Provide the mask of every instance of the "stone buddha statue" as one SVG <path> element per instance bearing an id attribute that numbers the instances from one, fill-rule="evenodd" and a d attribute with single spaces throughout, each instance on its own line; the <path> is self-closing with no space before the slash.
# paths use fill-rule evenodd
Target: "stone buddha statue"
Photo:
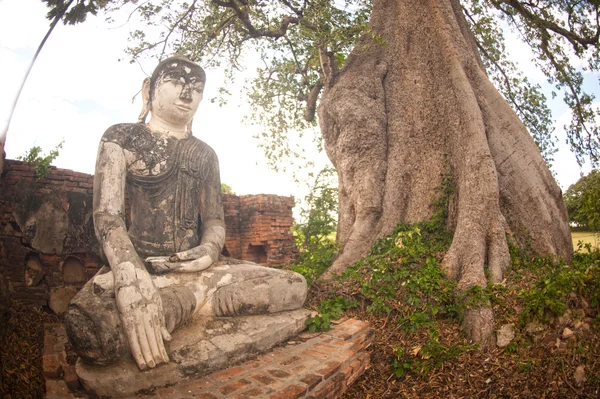
<path id="1" fill-rule="evenodd" d="M 74 298 L 68 308 L 65 321 L 68 335 L 77 353 L 87 363 L 105 365 L 130 354 L 141 371 L 170 361 L 165 345 L 175 330 L 195 315 L 202 315 L 219 317 L 273 313 L 300 308 L 306 299 L 306 282 L 300 274 L 248 263 L 220 258 L 225 238 L 225 232 L 218 159 L 212 148 L 192 135 L 191 128 L 193 117 L 203 97 L 205 74 L 201 67 L 185 57 L 174 56 L 159 63 L 151 77 L 144 80 L 142 90 L 144 106 L 138 123 L 112 125 L 102 137 L 98 152 L 94 182 L 93 212 L 96 235 L 107 263 L 99 272 Z M 125 196 L 129 201 L 129 219 L 125 212 Z"/>

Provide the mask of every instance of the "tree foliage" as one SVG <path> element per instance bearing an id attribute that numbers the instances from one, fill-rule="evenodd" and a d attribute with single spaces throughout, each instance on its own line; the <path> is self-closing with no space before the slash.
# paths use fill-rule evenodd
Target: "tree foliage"
<path id="1" fill-rule="evenodd" d="M 99 9 L 105 7 L 110 0 L 42 0 L 42 2 L 46 4 L 49 9 L 47 16 L 47 18 L 51 20 L 59 16 L 65 24 L 73 25 L 79 23 L 84 22 L 89 14 L 96 15 Z"/>
<path id="2" fill-rule="evenodd" d="M 31 163 L 34 164 L 34 175 L 39 180 L 45 179 L 49 174 L 51 170 L 51 163 L 58 157 L 60 148 L 62 149 L 64 142 L 64 138 L 56 147 L 47 154 L 42 154 L 42 148 L 38 146 L 35 146 L 28 150 L 24 155 L 17 157 L 17 159 L 27 163 Z"/>
<path id="3" fill-rule="evenodd" d="M 298 261 L 293 270 L 305 275 L 309 283 L 323 273 L 330 264 L 337 251 L 335 241 L 335 235 L 337 227 L 337 212 L 338 206 L 337 189 L 333 183 L 334 170 L 330 168 L 325 168 L 317 175 L 309 193 L 305 199 L 305 203 L 300 212 L 301 222 L 293 227 L 296 244 L 300 252 Z"/>
<path id="4" fill-rule="evenodd" d="M 229 79 L 234 79 L 236 70 L 243 69 L 248 54 L 259 54 L 263 64 L 247 88 L 249 102 L 251 106 L 250 119 L 263 127 L 261 145 L 273 165 L 280 161 L 301 156 L 301 152 L 289 139 L 289 133 L 314 128 L 315 112 L 321 90 L 343 69 L 347 54 L 357 44 L 360 35 L 369 34 L 368 21 L 371 5 L 370 0 L 187 0 L 77 0 L 63 18 L 66 23 L 82 22 L 88 13 L 95 14 L 100 7 L 110 13 L 130 3 L 135 5 L 135 11 L 146 27 L 132 32 L 132 45 L 128 50 L 133 60 L 147 53 L 160 59 L 170 52 L 183 53 L 207 66 L 224 68 Z M 554 87 L 552 97 L 561 94 L 573 117 L 566 128 L 568 144 L 581 165 L 588 157 L 594 167 L 600 165 L 600 136 L 596 119 L 600 111 L 594 105 L 594 96 L 584 89 L 584 72 L 598 72 L 600 64 L 598 39 L 600 33 L 598 0 L 538 0 L 529 2 L 514 0 L 460 0 L 489 76 L 529 129 L 546 160 L 551 163 L 556 143 L 552 116 L 540 84 L 533 84 L 508 57 L 504 33 L 509 26 L 534 52 L 534 61 Z M 66 0 L 42 0 L 50 6 L 49 18 L 67 4 Z"/>
<path id="5" fill-rule="evenodd" d="M 225 183 L 221 183 L 221 193 L 224 194 L 235 194 L 231 186 Z"/>
<path id="6" fill-rule="evenodd" d="M 570 221 L 585 230 L 600 231 L 600 170 L 593 170 L 589 174 L 580 178 L 575 184 L 571 185 L 565 193 L 564 198 L 569 214 Z"/>

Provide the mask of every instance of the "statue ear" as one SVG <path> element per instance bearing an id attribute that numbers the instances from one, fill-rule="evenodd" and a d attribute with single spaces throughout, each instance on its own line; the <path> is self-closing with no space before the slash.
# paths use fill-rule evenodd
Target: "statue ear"
<path id="1" fill-rule="evenodd" d="M 138 118 L 138 123 L 145 123 L 146 118 L 151 109 L 150 92 L 150 78 L 146 78 L 143 82 L 141 93 L 142 93 L 142 99 L 143 105 L 142 110 Z"/>

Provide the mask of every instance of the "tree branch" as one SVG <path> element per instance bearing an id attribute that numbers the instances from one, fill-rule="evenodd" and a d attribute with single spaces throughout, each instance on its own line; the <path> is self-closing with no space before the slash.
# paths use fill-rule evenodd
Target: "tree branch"
<path id="1" fill-rule="evenodd" d="M 163 41 L 164 42 L 160 57 L 162 59 L 164 55 L 169 38 L 173 32 L 184 19 L 188 17 L 189 16 L 191 12 L 193 14 L 197 0 L 193 0 L 191 4 L 186 11 L 175 23 L 169 30 L 167 35 Z"/>
<path id="2" fill-rule="evenodd" d="M 236 4 L 234 0 L 225 1 L 219 0 L 211 0 L 213 4 L 223 7 L 232 9 L 240 21 L 246 29 L 249 36 L 253 38 L 267 37 L 276 39 L 285 35 L 290 25 L 302 24 L 310 29 L 315 29 L 314 25 L 307 21 L 302 17 L 283 16 L 281 20 L 280 25 L 277 29 L 273 30 L 267 29 L 258 29 L 253 25 L 247 10 L 246 5 L 243 9 Z"/>
<path id="3" fill-rule="evenodd" d="M 297 15 L 300 17 L 304 16 L 303 15 L 303 10 L 295 7 L 287 0 L 280 0 L 280 2 L 287 6 L 291 10 Z"/>
<path id="4" fill-rule="evenodd" d="M 330 86 L 331 82 L 333 82 L 339 71 L 335 62 L 334 56 L 333 52 L 326 51 L 328 50 L 322 46 L 319 46 L 319 54 L 322 74 L 324 85 L 328 87 Z"/>
<path id="5" fill-rule="evenodd" d="M 531 120 L 529 116 L 517 101 L 512 88 L 513 86 L 510 79 L 508 75 L 501 65 L 492 57 L 484 46 L 479 42 L 474 35 L 475 42 L 477 46 L 480 53 L 488 60 L 492 63 L 501 74 L 508 91 L 507 92 L 508 99 L 513 105 L 518 113 L 529 122 L 532 127 L 535 127 L 535 123 Z M 476 22 L 471 14 L 463 6 L 463 12 L 469 19 L 474 26 Z"/>
<path id="6" fill-rule="evenodd" d="M 323 83 L 322 83 L 321 79 L 318 79 L 311 89 L 306 99 L 306 104 L 307 102 L 306 108 L 304 113 L 304 117 L 307 122 L 311 122 L 314 120 L 316 109 L 316 105 L 320 92 L 323 87 Z"/>
<path id="7" fill-rule="evenodd" d="M 564 37 L 572 44 L 576 51 L 578 45 L 582 46 L 585 50 L 590 45 L 597 46 L 600 36 L 600 26 L 596 25 L 596 31 L 594 35 L 589 37 L 579 35 L 572 30 L 567 30 L 556 23 L 543 18 L 535 14 L 526 7 L 519 0 L 491 0 L 492 4 L 498 9 L 506 13 L 507 11 L 503 9 L 501 5 L 505 4 L 511 7 L 517 12 L 526 20 L 540 29 L 549 30 Z M 598 14 L 596 8 L 596 19 L 598 22 Z"/>

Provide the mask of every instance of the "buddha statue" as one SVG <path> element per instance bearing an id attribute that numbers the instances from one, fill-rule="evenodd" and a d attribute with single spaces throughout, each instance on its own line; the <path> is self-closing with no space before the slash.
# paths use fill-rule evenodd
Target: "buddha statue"
<path id="1" fill-rule="evenodd" d="M 94 181 L 93 215 L 96 235 L 107 263 L 71 301 L 65 317 L 67 333 L 76 352 L 88 364 L 107 365 L 130 354 L 141 371 L 170 361 L 165 345 L 176 329 L 196 315 L 221 317 L 264 314 L 296 309 L 302 306 L 306 297 L 306 281 L 300 274 L 220 257 L 225 238 L 225 232 L 218 159 L 212 148 L 191 134 L 192 119 L 203 97 L 205 73 L 199 65 L 182 56 L 173 56 L 159 63 L 151 77 L 144 80 L 142 88 L 143 109 L 138 122 L 111 126 L 104 134 L 99 145 Z M 129 200 L 129 218 L 125 211 L 125 196 Z"/>

